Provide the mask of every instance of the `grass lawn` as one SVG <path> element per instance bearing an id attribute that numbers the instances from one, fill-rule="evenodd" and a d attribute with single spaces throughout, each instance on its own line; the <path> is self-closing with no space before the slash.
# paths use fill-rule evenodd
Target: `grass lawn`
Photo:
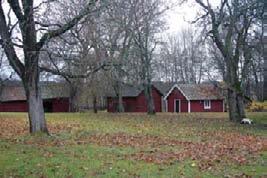
<path id="1" fill-rule="evenodd" d="M 148 116 L 144 114 L 113 114 L 104 112 L 99 114 L 85 113 L 76 113 L 50 114 L 46 115 L 51 136 L 38 135 L 30 136 L 28 132 L 28 122 L 26 113 L 0 113 L 0 177 L 98 177 L 213 177 L 267 177 L 267 113 L 248 113 L 248 117 L 256 121 L 254 126 L 235 124 L 228 121 L 226 113 L 208 113 L 176 114 L 162 113 L 155 116 Z"/>

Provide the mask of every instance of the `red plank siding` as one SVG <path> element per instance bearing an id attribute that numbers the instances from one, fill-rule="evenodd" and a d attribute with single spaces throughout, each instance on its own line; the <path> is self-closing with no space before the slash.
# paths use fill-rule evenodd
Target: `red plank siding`
<path id="1" fill-rule="evenodd" d="M 123 103 L 125 108 L 125 112 L 147 112 L 147 105 L 145 97 L 143 90 L 137 97 L 123 97 Z M 174 88 L 171 92 L 167 98 L 167 104 L 168 112 L 173 112 L 175 111 L 174 106 L 175 108 L 175 100 L 180 100 L 180 112 L 188 112 L 188 102 L 186 98 L 183 94 L 178 88 Z M 190 102 L 191 108 L 191 112 L 223 112 L 223 100 L 211 100 L 211 109 L 204 109 L 204 102 L 201 100 L 191 100 Z M 153 88 L 152 93 L 156 112 L 161 112 L 162 110 L 162 96 L 160 92 L 154 87 Z M 116 110 L 116 106 L 117 102 L 115 98 L 110 98 L 109 96 L 108 101 L 108 112 L 115 112 Z"/>
<path id="2" fill-rule="evenodd" d="M 123 103 L 125 111 L 126 112 L 136 112 L 136 97 L 123 97 Z M 107 108 L 108 112 L 116 112 L 117 107 L 118 103 L 117 98 L 108 97 L 107 100 L 108 103 Z"/>
<path id="3" fill-rule="evenodd" d="M 180 101 L 181 108 L 180 106 L 181 111 L 179 112 L 188 112 L 188 101 L 187 101 L 185 96 L 176 88 L 172 90 L 172 91 L 167 98 L 168 108 L 168 112 L 172 112 L 176 111 L 174 109 L 174 103 L 176 99 L 179 99 Z"/>
<path id="4" fill-rule="evenodd" d="M 28 112 L 28 105 L 26 101 L 12 101 L 10 102 L 4 102 L 0 103 L 0 112 Z M 56 99 L 44 100 L 44 103 L 51 102 L 52 106 L 52 107 L 50 112 L 69 112 L 69 102 L 68 98 L 58 98 Z"/>
<path id="5" fill-rule="evenodd" d="M 195 101 L 190 101 L 191 105 L 191 112 L 223 112 L 223 100 L 211 100 L 211 108 L 209 109 L 204 109 L 204 101 L 202 100 L 193 100 Z"/>
<path id="6" fill-rule="evenodd" d="M 125 111 L 126 112 L 147 112 L 147 105 L 144 93 L 144 91 L 143 91 L 136 97 L 123 97 L 123 103 Z M 161 98 L 162 96 L 160 92 L 154 87 L 152 89 L 152 94 L 156 112 L 161 112 L 162 110 L 162 102 Z M 107 108 L 108 112 L 114 112 L 116 111 L 117 103 L 117 99 L 112 97 L 108 97 L 107 100 L 107 104 L 108 102 Z"/>
<path id="7" fill-rule="evenodd" d="M 110 112 L 115 112 L 115 106 L 114 101 L 115 103 L 115 98 L 109 97 L 107 97 L 107 111 Z"/>
<path id="8" fill-rule="evenodd" d="M 13 101 L 9 102 L 4 102 L 0 103 L 0 112 L 27 112 L 28 110 L 28 106 L 26 101 Z"/>
<path id="9" fill-rule="evenodd" d="M 52 112 L 69 112 L 69 99 L 67 98 L 56 98 L 58 99 L 53 99 L 52 102 Z"/>
<path id="10" fill-rule="evenodd" d="M 154 87 L 152 87 L 152 93 L 155 109 L 156 112 L 162 112 L 162 94 Z M 143 90 L 138 96 L 136 100 L 137 100 L 136 104 L 137 108 L 136 106 L 136 112 L 147 112 L 147 104 L 144 92 Z"/>

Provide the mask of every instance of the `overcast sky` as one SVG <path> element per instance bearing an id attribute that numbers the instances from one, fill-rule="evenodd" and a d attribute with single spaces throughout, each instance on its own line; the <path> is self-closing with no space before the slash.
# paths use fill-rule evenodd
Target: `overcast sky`
<path id="1" fill-rule="evenodd" d="M 171 33 L 176 33 L 180 31 L 180 30 L 189 26 L 190 26 L 190 22 L 196 19 L 197 15 L 197 11 L 198 12 L 202 11 L 202 8 L 194 1 L 196 0 L 187 0 L 187 2 L 182 4 L 183 5 L 178 5 L 171 9 L 167 14 L 167 23 L 169 27 L 168 31 L 166 32 Z M 214 7 L 214 6 L 218 6 L 220 4 L 220 0 L 210 0 L 210 4 Z M 182 0 L 169 0 L 173 3 L 176 3 Z"/>
<path id="2" fill-rule="evenodd" d="M 188 2 L 181 5 L 177 5 L 173 7 L 168 11 L 167 12 L 166 17 L 168 29 L 166 33 L 169 34 L 175 34 L 179 32 L 180 30 L 190 26 L 190 23 L 189 22 L 195 19 L 197 12 L 198 7 L 195 3 L 191 3 L 195 1 L 193 0 L 188 0 Z M 6 3 L 7 3 L 6 0 L 3 1 L 4 5 L 4 10 L 5 10 L 7 14 L 9 7 Z M 179 0 L 170 0 L 171 2 L 172 3 L 177 4 L 178 1 L 179 3 Z M 35 3 L 38 4 L 40 3 L 40 0 L 35 0 Z"/>
<path id="3" fill-rule="evenodd" d="M 195 19 L 197 13 L 197 9 L 199 9 L 199 6 L 193 1 L 195 0 L 188 0 L 187 2 L 182 4 L 183 5 L 176 5 L 175 7 L 171 7 L 171 9 L 167 12 L 166 16 L 167 22 L 167 26 L 169 27 L 167 31 L 169 33 L 175 33 L 179 31 L 181 29 L 189 26 L 189 22 Z M 4 5 L 4 10 L 7 12 L 9 8 L 9 6 L 7 5 L 5 0 L 3 1 Z M 170 0 L 170 2 L 174 4 L 178 4 L 179 0 Z M 40 0 L 35 0 L 35 3 L 36 5 L 40 3 L 42 1 Z M 212 1 L 216 1 L 218 0 L 214 0 Z"/>
<path id="4" fill-rule="evenodd" d="M 173 8 L 167 12 L 167 22 L 169 29 L 166 31 L 169 33 L 176 33 L 180 31 L 180 30 L 189 26 L 190 26 L 190 23 L 193 19 L 194 21 L 196 16 L 199 8 L 195 3 L 192 3 L 192 0 L 188 2 L 183 4 L 180 6 L 178 5 Z M 174 3 L 178 1 L 176 0 L 172 0 Z"/>

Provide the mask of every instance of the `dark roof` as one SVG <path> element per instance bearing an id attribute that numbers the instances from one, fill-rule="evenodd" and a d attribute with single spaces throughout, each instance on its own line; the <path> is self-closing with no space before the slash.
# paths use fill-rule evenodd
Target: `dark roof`
<path id="1" fill-rule="evenodd" d="M 0 93 L 0 101 L 4 102 L 7 101 L 21 101 L 26 100 L 26 97 L 24 89 L 21 82 L 14 81 L 8 81 L 3 84 Z M 48 82 L 41 82 L 40 84 L 42 96 L 43 99 L 46 99 L 69 97 L 69 92 L 68 87 L 64 86 L 66 85 L 62 83 Z"/>
<path id="2" fill-rule="evenodd" d="M 181 91 L 185 96 L 188 100 L 212 100 L 223 99 L 223 97 L 221 91 L 220 92 L 219 88 L 212 84 L 182 84 L 177 86 L 181 89 Z"/>
<path id="3" fill-rule="evenodd" d="M 176 86 L 177 87 L 178 87 L 188 100 L 200 100 L 211 99 L 209 100 L 223 99 L 221 92 L 217 86 L 217 83 L 211 84 L 212 83 L 194 84 L 178 84 L 171 82 L 153 82 L 153 84 L 157 89 L 161 91 L 161 92 L 166 98 L 166 94 L 167 96 L 172 88 Z"/>
<path id="4" fill-rule="evenodd" d="M 164 96 L 168 95 L 174 87 L 178 87 L 188 100 L 207 100 L 207 99 L 211 100 L 222 99 L 224 98 L 219 89 L 216 85 L 207 83 L 203 84 L 177 84 L 169 82 L 153 82 L 152 85 Z M 21 82 L 15 81 L 8 81 L 3 84 L 2 90 L 0 92 L 0 101 L 15 101 L 26 100 L 24 89 Z M 43 99 L 49 99 L 56 98 L 69 97 L 69 89 L 64 83 L 48 82 L 40 82 L 41 90 Z M 136 85 L 122 84 L 122 97 L 136 97 L 142 92 L 143 88 L 141 85 Z M 115 92 L 113 89 L 107 96 L 116 97 Z"/>
<path id="5" fill-rule="evenodd" d="M 140 85 L 123 84 L 122 87 L 122 96 L 125 97 L 135 97 L 139 95 L 143 90 L 143 86 L 139 84 Z M 152 85 L 164 96 L 169 90 L 173 85 L 173 83 L 159 82 L 152 82 Z M 116 95 L 115 91 L 113 90 L 114 91 L 110 91 L 107 96 L 110 97 L 115 97 Z"/>
<path id="6" fill-rule="evenodd" d="M 152 82 L 152 84 L 155 88 L 159 90 L 159 91 L 165 98 L 167 94 L 168 95 L 175 86 L 178 87 L 188 100 L 214 100 L 221 99 L 225 98 L 222 95 L 220 90 L 216 85 L 208 83 L 202 84 L 178 84 L 171 82 Z M 139 95 L 143 89 L 140 85 L 136 86 L 125 84 L 122 87 L 122 96 L 125 97 L 135 97 Z M 113 97 L 116 96 L 114 91 L 107 96 Z"/>
<path id="7" fill-rule="evenodd" d="M 122 87 L 122 96 L 125 97 L 134 97 L 138 96 L 141 93 L 142 89 L 138 86 L 136 86 L 128 84 L 123 84 Z M 109 97 L 115 97 L 116 95 L 116 94 L 115 90 L 111 90 L 113 91 L 109 91 L 107 95 Z"/>
<path id="8" fill-rule="evenodd" d="M 138 87 L 136 87 L 128 85 L 124 85 L 122 88 L 122 96 L 138 96 L 141 92 L 142 90 Z"/>
<path id="9" fill-rule="evenodd" d="M 158 89 L 163 95 L 164 97 L 169 91 L 176 83 L 172 82 L 164 82 L 158 81 L 156 82 L 152 82 L 152 85 Z"/>

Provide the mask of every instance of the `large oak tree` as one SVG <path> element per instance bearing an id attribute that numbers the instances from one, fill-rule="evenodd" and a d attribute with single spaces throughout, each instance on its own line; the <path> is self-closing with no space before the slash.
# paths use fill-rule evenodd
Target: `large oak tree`
<path id="1" fill-rule="evenodd" d="M 230 120 L 238 122 L 243 118 L 246 117 L 244 106 L 244 97 L 245 99 L 244 91 L 242 87 L 242 82 L 248 75 L 247 69 L 252 59 L 248 53 L 251 47 L 249 37 L 252 32 L 256 22 L 260 17 L 262 13 L 263 1 L 259 0 L 221 0 L 218 6 L 214 6 L 209 1 L 195 0 L 203 9 L 203 13 L 201 17 L 199 17 L 200 22 L 209 30 L 209 34 L 214 43 L 221 53 L 222 56 L 221 63 L 225 69 L 225 74 L 224 78 L 227 85 L 227 94 L 229 113 Z"/>
<path id="2" fill-rule="evenodd" d="M 36 6 L 34 0 L 9 0 L 6 2 L 0 0 L 0 37 L 1 35 L 0 43 L 4 50 L 10 64 L 21 79 L 25 90 L 29 111 L 28 113 L 31 133 L 38 132 L 43 132 L 48 133 L 44 112 L 43 103 L 39 83 L 39 77 L 40 73 L 39 64 L 39 58 L 42 48 L 46 44 L 52 39 L 61 35 L 73 27 L 85 16 L 89 14 L 96 6 L 97 0 L 89 0 L 86 6 L 80 11 L 78 15 L 74 17 L 64 24 L 54 25 L 53 28 L 49 28 L 52 24 L 43 24 L 39 22 L 37 18 L 38 8 L 47 3 L 51 3 L 54 1 L 45 1 Z M 18 38 L 14 38 L 14 29 L 16 29 L 16 36 L 20 38 L 19 40 L 20 44 L 16 43 Z M 39 33 L 38 29 L 43 29 L 46 28 L 46 31 L 42 30 L 43 33 Z M 18 55 L 18 48 L 22 54 L 23 55 Z M 15 18 L 9 15 L 13 12 Z M 9 12 L 6 12 L 7 8 L 10 8 Z M 15 22 L 11 22 L 15 19 Z"/>

